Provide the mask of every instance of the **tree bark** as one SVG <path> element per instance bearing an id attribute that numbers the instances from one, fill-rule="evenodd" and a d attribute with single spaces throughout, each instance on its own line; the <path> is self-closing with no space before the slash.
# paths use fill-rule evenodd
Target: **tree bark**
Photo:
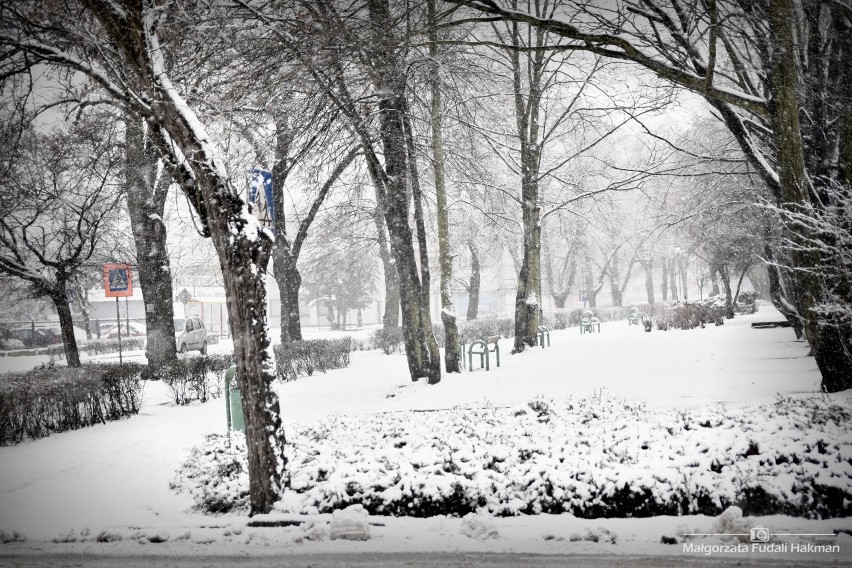
<path id="1" fill-rule="evenodd" d="M 718 283 L 717 273 L 718 271 L 715 265 L 711 265 L 710 269 L 711 289 L 709 296 L 711 297 L 716 296 L 720 294 L 720 289 Z"/>
<path id="2" fill-rule="evenodd" d="M 810 202 L 802 136 L 799 122 L 798 71 L 795 65 L 794 8 L 791 0 L 777 0 L 768 5 L 770 42 L 772 46 L 770 84 L 773 103 L 772 122 L 782 207 L 794 214 L 801 212 L 807 215 Z M 793 245 L 791 255 L 795 268 L 793 274 L 798 312 L 803 319 L 804 331 L 822 375 L 822 387 L 825 392 L 835 392 L 852 387 L 852 354 L 839 326 L 824 323 L 817 309 L 823 298 L 823 284 L 820 280 L 822 255 L 810 245 L 820 239 L 806 224 L 799 224 L 788 233 Z"/>
<path id="3" fill-rule="evenodd" d="M 273 274 L 278 288 L 280 301 L 280 342 L 285 345 L 293 340 L 302 340 L 299 304 L 298 304 L 301 276 L 297 266 L 297 258 L 292 253 L 292 248 L 287 229 L 284 198 L 286 181 L 291 166 L 289 162 L 293 134 L 286 116 L 278 115 L 275 121 L 275 152 L 271 172 L 274 216 L 272 229 L 275 235 L 275 243 L 272 254 L 273 258 Z"/>
<path id="4" fill-rule="evenodd" d="M 167 72 L 158 37 L 159 16 L 138 4 L 125 15 L 113 12 L 110 5 L 87 1 L 90 8 L 102 22 L 111 39 L 133 58 L 131 69 L 135 71 L 134 79 L 141 85 L 150 101 L 150 108 L 138 107 L 138 111 L 144 113 L 158 148 L 198 213 L 218 255 L 222 271 L 237 370 L 236 374 L 246 423 L 251 514 L 265 513 L 270 511 L 286 481 L 285 439 L 277 394 L 271 387 L 276 375 L 267 324 L 265 279 L 274 238 L 249 214 L 245 203 L 228 180 L 222 159 L 197 117 L 172 83 Z M 125 21 L 129 29 L 112 26 L 116 19 Z M 175 144 L 180 151 L 179 156 L 174 150 Z"/>
<path id="5" fill-rule="evenodd" d="M 764 246 L 764 252 L 767 263 L 769 286 L 769 292 L 771 301 L 776 308 L 791 324 L 798 340 L 804 338 L 804 331 L 801 318 L 798 317 L 795 308 L 795 300 L 786 296 L 785 292 L 785 288 L 782 281 L 784 277 L 781 272 L 781 268 L 774 260 L 774 254 L 767 237 Z"/>
<path id="6" fill-rule="evenodd" d="M 679 300 L 677 280 L 677 270 L 675 258 L 668 259 L 668 271 L 670 283 L 671 297 L 673 302 L 677 302 Z"/>
<path id="7" fill-rule="evenodd" d="M 471 255 L 471 268 L 469 288 L 467 314 L 466 313 L 467 320 L 475 320 L 478 315 L 478 307 L 479 303 L 481 279 L 479 253 L 477 246 L 473 241 L 468 241 L 467 245 Z"/>
<path id="8" fill-rule="evenodd" d="M 377 239 L 380 259 L 382 263 L 385 288 L 385 302 L 382 320 L 384 330 L 399 327 L 400 305 L 399 278 L 398 272 L 393 262 L 384 217 L 384 204 L 380 197 L 380 190 L 374 185 L 376 193 L 377 205 L 373 217 L 377 232 Z"/>
<path id="9" fill-rule="evenodd" d="M 445 183 L 440 68 L 438 57 L 435 5 L 436 0 L 427 0 L 427 14 L 429 30 L 429 52 L 432 63 L 430 75 L 431 100 L 430 111 L 432 137 L 431 142 L 436 195 L 437 219 L 440 277 L 441 318 L 445 333 L 445 351 L 444 358 L 446 373 L 461 372 L 459 356 L 460 341 L 455 307 L 452 295 L 452 268 L 453 260 L 450 250 L 449 217 Z"/>
<path id="10" fill-rule="evenodd" d="M 724 264 L 718 264 L 718 270 L 725 294 L 725 316 L 728 320 L 734 317 L 733 302 L 733 297 L 731 285 L 730 270 L 728 266 Z"/>
<path id="11" fill-rule="evenodd" d="M 151 142 L 144 136 L 142 120 L 130 118 L 125 121 L 126 172 L 127 203 L 137 255 L 137 271 L 145 309 L 147 337 L 146 345 L 147 373 L 149 377 L 156 378 L 166 373 L 168 368 L 176 359 L 176 351 L 170 262 L 166 245 L 166 228 L 162 217 L 171 177 L 164 172 L 157 180 L 157 158 Z"/>
<path id="12" fill-rule="evenodd" d="M 386 224 L 390 237 L 391 252 L 398 272 L 403 333 L 410 376 L 414 382 L 425 377 L 430 385 L 439 382 L 441 377 L 440 352 L 431 329 L 428 286 L 424 286 L 421 276 L 428 273 L 428 261 L 418 270 L 413 243 L 413 237 L 408 219 L 409 213 L 408 181 L 411 173 L 405 129 L 405 78 L 394 41 L 388 0 L 369 0 L 368 4 L 376 59 L 375 79 L 377 91 L 382 94 L 379 104 L 379 130 L 385 157 L 383 170 L 374 155 L 368 155 L 368 167 L 376 185 L 380 187 Z M 419 241 L 422 260 L 426 244 L 424 238 Z M 414 196 L 415 208 L 420 196 Z M 364 140 L 365 147 L 370 141 Z"/>
<path id="13" fill-rule="evenodd" d="M 586 293 L 588 305 L 589 308 L 596 308 L 596 298 L 599 288 L 595 285 L 591 265 L 591 260 L 587 250 L 584 255 L 584 284 L 586 288 Z"/>
<path id="14" fill-rule="evenodd" d="M 653 278 L 653 260 L 650 259 L 646 261 L 640 261 L 645 274 L 645 282 L 647 301 L 649 305 L 653 308 L 655 302 L 655 298 Z"/>
<path id="15" fill-rule="evenodd" d="M 525 62 L 529 77 L 528 91 L 525 96 L 522 78 L 523 72 L 520 57 L 521 40 L 518 25 L 512 22 L 512 40 L 514 48 L 511 52 L 513 93 L 517 134 L 520 147 L 522 226 L 522 258 L 519 273 L 515 304 L 515 335 L 512 353 L 518 353 L 536 344 L 541 304 L 541 226 L 538 178 L 540 163 L 539 117 L 542 85 L 540 84 L 544 54 L 542 50 L 525 53 L 528 58 Z M 538 46 L 541 47 L 543 35 L 537 32 Z"/>
<path id="16" fill-rule="evenodd" d="M 68 367 L 80 367 L 81 365 L 78 348 L 74 334 L 73 319 L 65 290 L 66 282 L 60 278 L 50 296 L 53 302 L 59 318 L 60 329 L 62 334 L 64 350 Z"/>
<path id="17" fill-rule="evenodd" d="M 619 255 L 617 251 L 611 255 L 609 273 L 610 284 L 613 306 L 621 307 L 623 302 L 623 297 L 620 282 L 619 265 Z"/>
<path id="18" fill-rule="evenodd" d="M 668 272 L 669 268 L 667 258 L 662 256 L 661 261 L 661 268 L 662 272 L 661 285 L 661 294 L 663 303 L 668 301 Z"/>
<path id="19" fill-rule="evenodd" d="M 88 292 L 86 288 L 82 283 L 79 278 L 75 278 L 74 283 L 85 328 L 86 338 L 87 340 L 91 340 L 92 336 L 90 316 L 90 309 L 88 297 Z"/>

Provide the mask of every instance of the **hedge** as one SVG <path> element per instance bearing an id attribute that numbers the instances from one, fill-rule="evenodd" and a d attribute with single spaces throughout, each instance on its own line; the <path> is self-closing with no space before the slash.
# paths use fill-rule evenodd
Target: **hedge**
<path id="1" fill-rule="evenodd" d="M 86 364 L 78 368 L 45 366 L 28 372 L 3 375 L 0 379 L 0 445 L 8 445 L 20 442 L 26 438 L 34 439 L 48 436 L 52 432 L 61 432 L 118 419 L 138 413 L 142 400 L 142 389 L 140 377 L 144 365 L 135 363 L 113 364 Z"/>
<path id="2" fill-rule="evenodd" d="M 232 354 L 227 355 L 204 355 L 177 359 L 170 365 L 161 378 L 170 391 L 173 401 L 178 405 L 186 405 L 193 401 L 205 402 L 211 398 L 221 398 L 224 388 L 224 372 L 235 362 Z"/>
<path id="3" fill-rule="evenodd" d="M 296 380 L 300 375 L 311 376 L 317 370 L 324 373 L 330 369 L 344 368 L 349 365 L 352 348 L 352 341 L 350 337 L 335 339 L 300 340 L 274 346 L 273 350 L 276 358 L 278 378 L 284 381 Z"/>

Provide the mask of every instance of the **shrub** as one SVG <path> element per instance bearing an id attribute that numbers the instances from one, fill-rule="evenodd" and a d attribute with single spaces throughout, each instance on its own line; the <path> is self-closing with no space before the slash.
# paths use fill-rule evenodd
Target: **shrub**
<path id="1" fill-rule="evenodd" d="M 97 339 L 89 341 L 81 346 L 81 349 L 86 351 L 91 355 L 98 355 L 119 352 L 119 343 L 118 339 Z M 143 350 L 145 347 L 145 339 L 137 337 L 121 339 L 121 350 L 126 351 Z M 62 346 L 57 346 L 59 354 L 64 353 Z"/>
<path id="2" fill-rule="evenodd" d="M 4 375 L 0 380 L 0 446 L 17 443 L 28 437 L 34 439 L 48 436 L 52 432 L 63 432 L 136 414 L 141 407 L 142 393 L 140 376 L 144 365 L 134 363 L 118 364 L 86 364 L 78 368 L 45 366 L 28 372 Z"/>
<path id="3" fill-rule="evenodd" d="M 736 313 L 745 314 L 752 314 L 757 312 L 757 293 L 753 291 L 748 291 L 746 292 L 741 292 L 738 296 L 734 308 Z"/>
<path id="4" fill-rule="evenodd" d="M 664 313 L 665 321 L 668 326 L 686 330 L 704 326 L 708 323 L 714 323 L 721 326 L 724 322 L 725 302 L 719 295 L 704 300 L 692 302 L 686 301 L 677 303 Z"/>
<path id="5" fill-rule="evenodd" d="M 210 434 L 206 436 L 204 444 L 192 448 L 188 457 L 178 471 L 174 481 L 170 484 L 170 488 L 178 492 L 187 491 L 195 502 L 195 509 L 207 513 L 224 513 L 240 511 L 248 512 L 249 488 L 247 458 L 247 451 L 244 434 L 234 431 L 230 435 Z"/>
<path id="6" fill-rule="evenodd" d="M 506 338 L 509 337 L 514 337 L 514 318 L 502 318 L 486 317 L 478 319 L 460 322 L 459 329 L 462 337 L 468 342 L 496 335 Z"/>
<path id="7" fill-rule="evenodd" d="M 165 375 L 161 377 L 171 394 L 176 405 L 186 405 L 195 400 L 203 403 L 212 398 L 220 398 L 223 392 L 223 379 L 226 369 L 234 363 L 233 355 L 202 355 L 202 356 L 182 358 L 175 361 L 166 369 Z"/>
<path id="8" fill-rule="evenodd" d="M 852 442 L 842 435 L 848 430 L 852 406 L 847 400 L 781 398 L 774 404 L 729 410 L 722 407 L 681 411 L 651 409 L 597 397 L 560 402 L 539 398 L 512 408 L 453 408 L 430 413 L 400 412 L 341 417 L 295 431 L 289 440 L 292 448 L 290 489 L 283 494 L 282 509 L 295 514 L 327 513 L 359 503 L 371 514 L 406 516 L 463 515 L 483 509 L 496 516 L 568 512 L 579 518 L 717 515 L 736 504 L 748 515 L 784 514 L 815 518 L 848 517 L 852 512 Z M 198 472 L 180 488 L 191 491 L 200 509 L 215 513 L 244 498 L 248 483 L 231 473 L 246 471 L 245 451 L 228 450 L 223 436 L 208 438 L 203 449 L 195 449 L 181 471 Z"/>
<path id="9" fill-rule="evenodd" d="M 370 345 L 372 349 L 380 349 L 388 354 L 399 351 L 402 351 L 404 338 L 401 326 L 393 328 L 383 328 L 375 330 L 371 337 Z M 433 331 L 437 331 L 437 325 Z M 440 339 L 437 340 L 441 343 Z"/>
<path id="10" fill-rule="evenodd" d="M 312 376 L 316 369 L 324 373 L 328 370 L 347 367 L 350 361 L 350 355 L 352 348 L 352 341 L 350 336 L 338 339 L 326 339 L 294 341 L 286 344 L 278 344 L 273 349 L 276 358 L 278 377 L 284 381 L 294 380 L 301 375 Z"/>

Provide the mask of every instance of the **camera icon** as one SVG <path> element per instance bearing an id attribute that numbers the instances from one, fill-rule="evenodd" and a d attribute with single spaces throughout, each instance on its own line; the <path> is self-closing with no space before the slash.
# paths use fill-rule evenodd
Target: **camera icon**
<path id="1" fill-rule="evenodd" d="M 757 526 L 750 529 L 750 538 L 751 542 L 756 543 L 764 543 L 769 541 L 770 537 L 770 529 L 761 526 Z"/>

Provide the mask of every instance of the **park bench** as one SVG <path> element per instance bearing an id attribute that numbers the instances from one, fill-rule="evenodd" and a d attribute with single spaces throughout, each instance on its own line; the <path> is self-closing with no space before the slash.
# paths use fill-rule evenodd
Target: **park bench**
<path id="1" fill-rule="evenodd" d="M 792 327 L 792 324 L 786 320 L 776 321 L 755 322 L 751 323 L 751 327 L 757 329 L 779 328 L 784 327 Z"/>
<path id="2" fill-rule="evenodd" d="M 539 326 L 537 329 L 536 343 L 543 348 L 545 347 L 544 340 L 547 339 L 547 345 L 550 346 L 550 330 L 545 326 Z"/>
<path id="3" fill-rule="evenodd" d="M 480 340 L 476 340 L 471 343 L 468 349 L 468 370 L 473 371 L 472 361 L 473 355 L 480 355 L 480 368 L 484 367 L 486 371 L 490 370 L 490 353 L 495 353 L 497 366 L 500 367 L 499 343 L 500 335 L 493 335 Z"/>
<path id="4" fill-rule="evenodd" d="M 639 325 L 640 321 L 640 316 L 638 308 L 632 307 L 628 315 L 628 325 Z"/>
<path id="5" fill-rule="evenodd" d="M 581 334 L 588 333 L 593 333 L 596 327 L 598 332 L 600 332 L 600 322 L 598 318 L 593 315 L 590 311 L 584 312 L 581 320 L 580 327 Z"/>

